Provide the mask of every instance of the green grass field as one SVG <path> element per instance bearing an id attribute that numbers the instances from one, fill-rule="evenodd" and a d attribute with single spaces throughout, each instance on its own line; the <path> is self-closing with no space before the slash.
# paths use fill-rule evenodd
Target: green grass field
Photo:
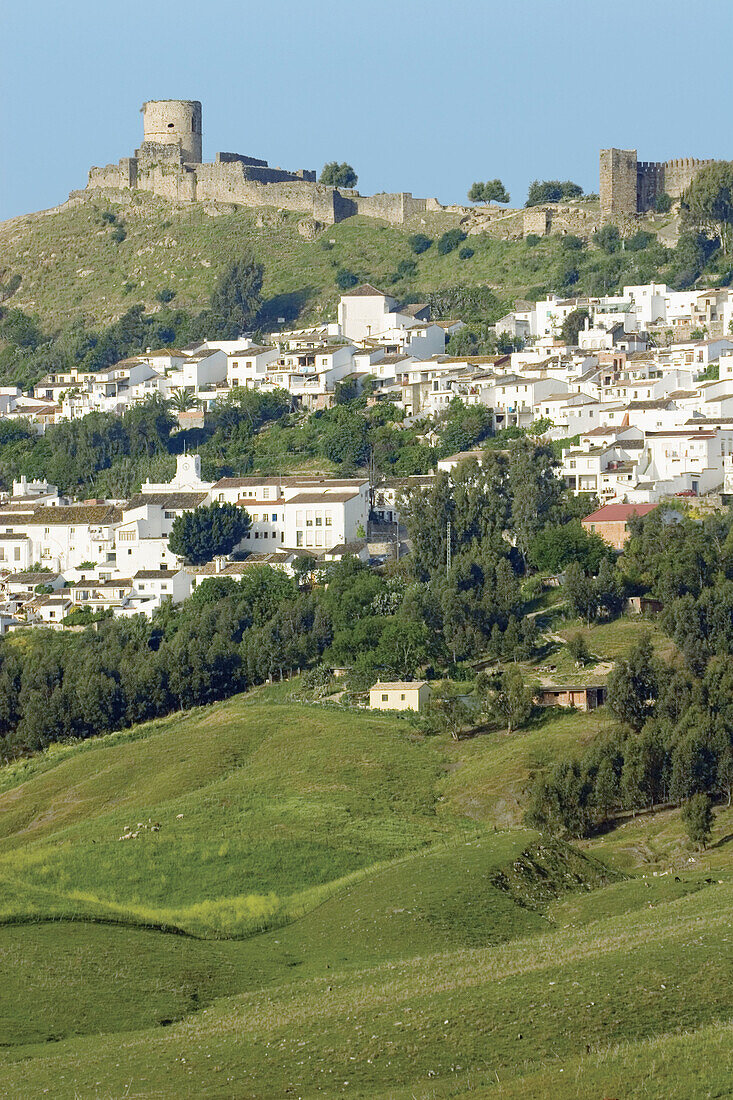
<path id="1" fill-rule="evenodd" d="M 457 743 L 419 736 L 401 719 L 289 702 L 294 685 L 286 683 L 94 741 L 60 747 L 0 771 L 0 1097 L 395 1097 L 658 1097 L 725 1096 L 731 1067 L 733 879 L 730 862 L 733 811 L 719 810 L 711 849 L 693 856 L 685 844 L 676 811 L 640 818 L 574 848 L 521 827 L 521 807 L 529 775 L 592 736 L 610 719 L 604 714 L 548 713 L 524 732 L 480 735 Z"/>
<path id="2" fill-rule="evenodd" d="M 470 236 L 471 257 L 462 260 L 457 249 L 442 257 L 434 246 L 419 256 L 413 255 L 407 238 L 417 231 L 437 240 L 443 232 L 460 224 L 460 213 L 426 213 L 399 227 L 361 215 L 325 229 L 312 241 L 297 231 L 304 215 L 276 209 L 253 210 L 206 204 L 180 208 L 142 192 L 122 202 L 113 202 L 99 194 L 89 201 L 0 223 L 0 267 L 23 278 L 12 304 L 39 317 L 46 330 L 82 317 L 91 328 L 111 322 L 137 302 L 152 310 L 160 307 L 155 295 L 162 290 L 174 290 L 173 306 L 196 311 L 206 305 L 218 273 L 249 249 L 265 267 L 264 297 L 270 301 L 269 314 L 307 321 L 334 318 L 339 294 L 334 275 L 343 267 L 401 298 L 453 286 L 490 286 L 498 298 L 496 317 L 533 288 L 559 290 L 560 273 L 570 262 L 556 234 L 531 247 L 521 240 L 503 240 L 485 233 Z M 101 214 L 111 211 L 125 227 L 126 239 L 117 244 Z M 416 274 L 391 282 L 401 260 L 416 261 Z"/>

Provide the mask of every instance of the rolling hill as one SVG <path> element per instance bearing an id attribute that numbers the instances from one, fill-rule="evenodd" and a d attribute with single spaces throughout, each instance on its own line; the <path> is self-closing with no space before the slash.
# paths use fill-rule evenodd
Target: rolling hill
<path id="1" fill-rule="evenodd" d="M 603 714 L 551 714 L 527 732 L 488 734 L 457 743 L 419 736 L 400 718 L 288 702 L 284 684 L 96 740 L 60 747 L 0 770 L 0 951 L 5 995 L 0 1013 L 0 1096 L 185 1096 L 530 1097 L 726 1095 L 732 1012 L 730 934 L 733 894 L 729 848 L 733 812 L 720 810 L 712 849 L 693 858 L 683 842 L 678 812 L 643 817 L 576 847 L 521 827 L 521 801 L 530 771 L 560 756 L 609 721 Z"/>
<path id="2" fill-rule="evenodd" d="M 460 223 L 461 214 L 448 211 L 422 215 L 399 227 L 361 215 L 332 226 L 314 228 L 310 220 L 291 212 L 265 208 L 257 210 L 220 205 L 179 206 L 142 192 L 110 198 L 101 192 L 90 198 L 0 223 L 0 277 L 20 276 L 21 283 L 10 304 L 38 317 L 45 332 L 64 328 L 79 318 L 90 328 L 105 326 L 138 302 L 152 311 L 161 309 L 158 294 L 173 295 L 170 306 L 196 312 L 206 305 L 217 275 L 248 249 L 265 267 L 264 295 L 268 322 L 333 319 L 339 292 L 334 278 L 342 268 L 403 298 L 416 298 L 453 287 L 489 287 L 496 298 L 489 317 L 484 310 L 478 320 L 494 321 L 520 296 L 575 290 L 600 293 L 616 279 L 638 282 L 657 275 L 664 255 L 651 250 L 608 256 L 594 248 L 569 252 L 558 235 L 528 242 L 483 232 L 468 237 L 469 256 L 457 249 L 441 256 L 435 243 L 420 255 L 414 255 L 408 238 L 418 232 L 434 240 Z M 646 220 L 643 227 L 653 234 L 665 228 L 663 221 Z M 415 268 L 398 278 L 398 266 L 408 260 Z"/>

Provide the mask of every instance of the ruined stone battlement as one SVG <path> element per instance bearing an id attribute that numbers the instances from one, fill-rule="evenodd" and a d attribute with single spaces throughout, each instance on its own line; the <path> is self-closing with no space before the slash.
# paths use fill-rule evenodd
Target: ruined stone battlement
<path id="1" fill-rule="evenodd" d="M 307 213 L 321 223 L 332 224 L 359 213 L 400 224 L 413 214 L 442 209 L 436 199 L 418 199 L 407 193 L 362 196 L 355 190 L 334 188 L 317 183 L 315 171 L 303 169 L 292 171 L 270 167 L 265 160 L 230 152 L 218 152 L 213 163 L 202 163 L 202 110 L 200 101 L 160 100 L 143 103 L 143 142 L 133 157 L 122 158 L 118 163 L 90 169 L 86 190 L 143 190 L 178 203 L 223 202 L 253 207 L 271 206 Z"/>
<path id="2" fill-rule="evenodd" d="M 621 218 L 630 218 L 653 209 L 656 197 L 666 192 L 672 199 L 679 199 L 701 169 L 715 161 L 711 159 L 702 159 L 687 157 L 673 159 L 663 162 L 639 161 L 635 150 L 603 149 L 600 153 L 599 164 L 601 217 L 605 221 Z"/>

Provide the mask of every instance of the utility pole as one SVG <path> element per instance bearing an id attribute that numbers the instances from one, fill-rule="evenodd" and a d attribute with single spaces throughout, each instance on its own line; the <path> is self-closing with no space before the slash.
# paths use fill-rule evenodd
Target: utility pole
<path id="1" fill-rule="evenodd" d="M 450 571 L 451 565 L 451 521 L 449 517 L 446 522 L 446 575 L 448 575 Z"/>

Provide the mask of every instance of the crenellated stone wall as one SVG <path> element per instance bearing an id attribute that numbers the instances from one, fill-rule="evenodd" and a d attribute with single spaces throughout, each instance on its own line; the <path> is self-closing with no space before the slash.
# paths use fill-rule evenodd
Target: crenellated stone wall
<path id="1" fill-rule="evenodd" d="M 125 158 L 117 164 L 89 170 L 87 189 L 145 190 L 171 201 L 184 203 L 203 202 L 228 203 L 256 207 L 277 207 L 310 214 L 318 223 L 332 224 L 359 213 L 400 224 L 413 215 L 443 209 L 436 199 L 418 199 L 407 193 L 362 196 L 356 191 L 333 188 L 317 183 L 315 171 L 302 169 L 292 172 L 268 166 L 267 161 L 235 153 L 218 152 L 213 163 L 201 163 L 201 104 L 197 101 L 162 100 L 144 103 L 144 139 L 134 158 Z"/>
<path id="2" fill-rule="evenodd" d="M 666 192 L 672 199 L 679 199 L 700 170 L 715 161 L 711 159 L 682 158 L 661 162 L 638 161 L 636 150 L 605 149 L 600 151 L 599 164 L 599 185 L 601 212 L 604 221 L 628 218 L 653 209 L 657 196 Z"/>

